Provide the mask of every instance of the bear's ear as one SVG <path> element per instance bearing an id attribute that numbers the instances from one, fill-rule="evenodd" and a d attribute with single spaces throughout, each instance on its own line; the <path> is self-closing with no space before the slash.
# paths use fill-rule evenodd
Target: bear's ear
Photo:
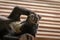
<path id="1" fill-rule="evenodd" d="M 38 20 L 42 19 L 41 18 L 40 14 L 39 16 L 38 14 Z"/>

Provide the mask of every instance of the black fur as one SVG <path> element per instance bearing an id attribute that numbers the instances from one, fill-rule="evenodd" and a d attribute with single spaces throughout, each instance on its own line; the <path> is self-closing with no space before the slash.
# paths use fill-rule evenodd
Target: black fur
<path id="1" fill-rule="evenodd" d="M 36 23 L 40 20 L 40 16 L 36 14 L 31 14 L 33 15 L 29 15 L 26 21 L 24 21 L 20 24 L 22 24 L 20 30 L 21 32 L 20 33 L 16 33 L 15 31 L 15 33 L 11 33 L 11 35 L 15 36 L 19 36 L 27 33 L 30 34 L 35 37 L 36 31 L 37 33 L 38 23 Z M 16 25 L 16 24 L 15 23 L 15 25 Z"/>
<path id="2" fill-rule="evenodd" d="M 11 33 L 10 29 L 11 29 L 9 25 L 9 23 L 16 21 L 20 21 L 20 15 L 26 15 L 27 16 L 31 14 L 32 13 L 34 14 L 34 12 L 32 12 L 31 11 L 21 7 L 18 7 L 16 6 L 8 17 L 0 16 L 0 38 L 2 38 L 6 33 L 7 35 L 9 30 Z"/>
<path id="3" fill-rule="evenodd" d="M 16 6 L 8 17 L 8 18 L 13 20 L 13 21 L 17 20 L 15 21 L 20 21 L 20 16 L 22 15 L 26 15 L 27 16 L 31 14 L 35 14 L 35 13 L 29 10 L 22 7 L 18 7 Z"/>
<path id="4" fill-rule="evenodd" d="M 10 33 L 11 34 L 15 36 L 18 36 L 23 34 L 28 33 L 35 37 L 36 32 L 38 27 L 38 24 L 37 23 L 33 24 L 31 24 L 27 21 L 30 21 L 28 20 L 30 15 L 32 15 L 30 14 L 37 15 L 33 12 L 31 12 L 31 11 L 21 7 L 15 7 L 12 12 L 8 17 L 5 17 L 1 16 L 0 19 L 0 39 L 4 40 L 3 39 L 3 36 Z M 22 28 L 23 29 L 21 33 L 17 33 L 13 32 L 12 34 L 11 29 L 9 25 L 11 22 L 20 21 L 20 17 L 21 15 L 25 15 L 29 17 L 27 19 L 24 23 L 23 21 L 24 25 L 23 23 Z M 34 18 L 37 18 L 37 17 L 34 16 Z M 3 17 L 3 18 L 2 19 L 2 17 Z M 38 19 L 39 19 L 40 18 L 38 18 Z M 37 21 L 36 20 L 36 22 L 37 22 Z"/>

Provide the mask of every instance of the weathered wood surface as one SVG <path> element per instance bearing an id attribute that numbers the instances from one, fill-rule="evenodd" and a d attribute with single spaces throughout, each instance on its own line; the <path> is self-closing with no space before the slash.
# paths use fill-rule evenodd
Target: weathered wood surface
<path id="1" fill-rule="evenodd" d="M 52 1 L 47 1 L 33 2 L 28 2 L 24 1 L 26 2 L 22 1 L 4 1 L 0 0 L 0 15 L 7 16 L 11 13 L 14 7 L 17 6 L 23 7 L 27 9 L 31 10 L 37 14 L 41 15 L 42 18 L 39 22 L 39 26 L 36 37 L 46 38 L 59 39 L 60 39 L 60 2 L 56 1 L 58 2 Z M 22 20 L 26 18 L 25 17 L 21 17 Z"/>

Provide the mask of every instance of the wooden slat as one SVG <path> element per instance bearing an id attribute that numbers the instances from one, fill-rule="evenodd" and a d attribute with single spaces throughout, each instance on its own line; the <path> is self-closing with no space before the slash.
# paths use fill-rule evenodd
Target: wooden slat
<path id="1" fill-rule="evenodd" d="M 38 28 L 39 32 L 40 30 L 44 31 L 48 31 L 52 32 L 52 31 L 56 32 L 60 32 L 60 30 L 58 29 L 53 29 L 47 28 L 49 29 L 45 28 Z"/>
<path id="2" fill-rule="evenodd" d="M 41 15 L 42 18 L 41 19 L 39 22 L 39 28 L 38 28 L 36 37 L 45 38 L 51 38 L 56 39 L 60 39 L 60 2 L 56 1 L 58 2 L 52 1 L 43 1 L 37 2 L 39 1 L 29 2 L 24 1 L 26 2 L 22 1 L 16 1 L 18 2 L 14 1 L 6 1 L 0 0 L 0 15 L 2 15 L 7 17 L 9 14 L 10 16 L 10 14 L 15 6 L 23 7 L 32 11 L 36 13 L 37 14 Z M 24 17 L 23 15 L 21 18 L 22 21 L 26 19 L 25 15 Z"/>

